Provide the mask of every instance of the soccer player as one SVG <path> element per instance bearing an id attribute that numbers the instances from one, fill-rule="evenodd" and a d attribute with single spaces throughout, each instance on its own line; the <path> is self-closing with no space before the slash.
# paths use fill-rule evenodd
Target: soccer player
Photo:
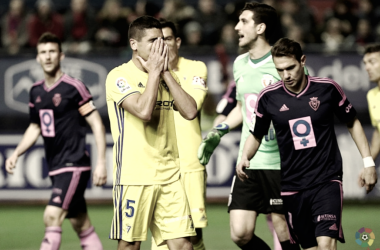
<path id="1" fill-rule="evenodd" d="M 380 123 L 378 122 L 380 119 L 380 112 L 377 110 L 380 105 L 379 98 L 378 98 L 380 91 L 379 87 L 380 85 L 380 44 L 375 44 L 367 46 L 365 50 L 365 54 L 363 60 L 367 71 L 369 76 L 370 81 L 377 83 L 377 87 L 370 90 L 367 95 L 368 106 L 372 125 L 374 128 L 373 134 L 371 142 L 371 154 L 374 160 L 376 159 L 380 151 Z"/>
<path id="2" fill-rule="evenodd" d="M 194 119 L 190 121 L 185 119 L 176 111 L 174 117 L 177 141 L 180 159 L 181 182 L 185 190 L 189 205 L 195 229 L 197 235 L 190 237 L 194 250 L 205 250 L 202 235 L 202 228 L 207 227 L 207 217 L 205 208 L 206 184 L 206 173 L 204 165 L 200 164 L 197 158 L 197 149 L 202 140 L 199 115 Z M 165 42 L 169 50 L 169 68 L 173 70 L 180 80 L 182 88 L 196 101 L 198 113 L 202 107 L 203 102 L 207 94 L 207 89 L 206 85 L 207 77 L 207 70 L 206 66 L 203 62 L 190 60 L 179 56 L 178 50 L 181 44 L 181 39 L 177 35 L 177 30 L 175 25 L 172 21 L 161 20 L 162 30 Z M 158 247 L 152 239 L 152 249 L 167 249 L 166 245 Z"/>
<path id="3" fill-rule="evenodd" d="M 237 173 L 240 179 L 245 180 L 249 177 L 243 170 L 250 166 L 249 160 L 257 153 L 262 138 L 266 135 L 272 122 L 276 131 L 281 159 L 281 192 L 288 224 L 292 229 L 293 235 L 304 249 L 336 249 L 338 241 L 345 243 L 341 224 L 342 218 L 342 161 L 334 130 L 334 114 L 338 117 L 341 122 L 345 123 L 363 158 L 364 168 L 360 176 L 362 186 L 366 186 L 367 193 L 372 190 L 377 181 L 377 176 L 374 162 L 371 156 L 367 140 L 360 122 L 356 117 L 356 111 L 345 95 L 341 87 L 332 79 L 306 76 L 303 70 L 306 60 L 299 43 L 283 37 L 272 48 L 273 59 L 277 70 L 282 80 L 261 91 L 256 104 L 256 121 L 251 127 L 251 133 L 244 146 L 242 158 L 237 167 Z"/>
<path id="4" fill-rule="evenodd" d="M 18 158 L 33 145 L 41 134 L 44 140 L 45 154 L 53 187 L 50 200 L 44 211 L 45 235 L 40 249 L 53 250 L 59 249 L 61 241 L 61 228 L 64 218 L 68 218 L 79 237 L 83 249 L 104 249 L 89 219 L 84 194 L 91 172 L 91 164 L 89 155 L 85 148 L 86 122 L 90 125 L 95 137 L 98 155 L 96 167 L 93 176 L 93 183 L 98 186 L 105 184 L 106 180 L 105 151 L 105 130 L 99 114 L 92 102 L 92 97 L 85 85 L 80 81 L 69 76 L 61 70 L 60 63 L 64 58 L 61 48 L 61 41 L 54 35 L 50 33 L 44 33 L 39 39 L 37 46 L 37 61 L 42 67 L 44 74 L 44 79 L 35 83 L 30 92 L 30 123 L 22 139 L 11 156 L 6 161 L 6 169 L 8 173 L 12 174 Z"/>
<path id="5" fill-rule="evenodd" d="M 106 88 L 107 103 L 112 135 L 114 142 L 114 187 L 113 191 L 114 205 L 114 216 L 111 227 L 110 238 L 118 241 L 118 249 L 139 249 L 141 242 L 146 240 L 149 226 L 155 241 L 159 246 L 166 243 L 170 249 L 193 249 L 189 237 L 196 236 L 185 192 L 180 181 L 180 166 L 174 118 L 175 112 L 179 112 L 182 117 L 188 120 L 194 119 L 197 114 L 197 105 L 193 98 L 182 89 L 176 76 L 169 68 L 169 47 L 165 44 L 160 22 L 155 18 L 148 16 L 142 16 L 133 21 L 130 26 L 128 36 L 133 53 L 130 61 L 115 68 L 107 75 Z"/>
<path id="6" fill-rule="evenodd" d="M 249 51 L 237 57 L 234 63 L 233 69 L 236 86 L 236 92 L 237 105 L 228 115 L 225 121 L 214 128 L 205 138 L 199 148 L 198 157 L 202 164 L 207 164 L 213 151 L 220 141 L 220 137 L 227 133 L 232 129 L 243 123 L 238 162 L 240 161 L 244 143 L 249 134 L 249 126 L 256 118 L 253 111 L 259 92 L 265 87 L 280 79 L 272 61 L 271 48 L 268 41 L 273 34 L 278 23 L 276 10 L 268 5 L 254 2 L 247 3 L 241 12 L 238 23 L 235 28 L 239 36 L 239 47 Z M 235 176 L 233 180 L 229 201 L 230 225 L 231 239 L 242 249 L 270 249 L 268 245 L 254 234 L 256 219 L 259 213 L 271 214 L 274 227 L 283 249 L 299 249 L 298 245 L 290 243 L 288 230 L 283 212 L 280 191 L 280 159 L 275 132 L 272 126 L 264 137 L 260 150 L 247 169 L 247 173 L 250 177 L 247 181 L 243 182 Z"/>

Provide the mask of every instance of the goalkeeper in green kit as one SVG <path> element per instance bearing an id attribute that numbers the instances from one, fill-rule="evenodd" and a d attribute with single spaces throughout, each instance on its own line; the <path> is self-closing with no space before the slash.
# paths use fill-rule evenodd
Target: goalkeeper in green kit
<path id="1" fill-rule="evenodd" d="M 237 126 L 243 123 L 238 159 L 239 163 L 245 142 L 249 134 L 250 126 L 254 129 L 255 117 L 254 110 L 259 92 L 267 86 L 280 80 L 272 59 L 271 50 L 268 40 L 275 31 L 278 22 L 276 10 L 267 4 L 254 3 L 247 3 L 241 12 L 238 23 L 235 28 L 239 36 L 239 47 L 247 49 L 248 52 L 237 57 L 233 66 L 234 79 L 236 83 L 236 93 L 237 105 L 228 115 L 224 122 L 218 125 L 205 136 L 198 150 L 198 157 L 201 164 L 207 164 L 214 150 L 218 146 L 221 137 Z M 271 214 L 274 228 L 283 250 L 300 249 L 297 243 L 289 237 L 289 232 L 283 212 L 280 190 L 281 175 L 280 170 L 280 157 L 275 132 L 272 125 L 267 134 L 263 139 L 260 147 L 256 155 L 250 162 L 250 168 L 244 169 L 249 178 L 243 182 L 235 176 L 232 183 L 231 192 L 228 203 L 228 211 L 230 215 L 230 231 L 232 240 L 242 249 L 251 249 L 270 250 L 269 246 L 254 234 L 257 214 Z"/>

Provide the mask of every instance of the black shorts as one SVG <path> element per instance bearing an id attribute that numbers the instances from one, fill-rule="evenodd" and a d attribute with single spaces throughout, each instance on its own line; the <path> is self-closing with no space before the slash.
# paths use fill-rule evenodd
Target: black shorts
<path id="1" fill-rule="evenodd" d="M 50 176 L 53 186 L 52 193 L 48 204 L 54 206 L 59 207 L 63 209 L 69 211 L 65 218 L 71 218 L 75 217 L 80 213 L 87 213 L 87 208 L 86 203 L 84 197 L 84 193 L 91 175 L 91 171 L 86 168 L 85 172 L 82 168 L 78 167 L 73 171 L 67 171 L 54 175 Z"/>
<path id="2" fill-rule="evenodd" d="M 294 239 L 304 248 L 309 248 L 318 246 L 316 238 L 320 236 L 326 236 L 337 239 L 343 243 L 345 242 L 341 224 L 342 216 L 342 208 L 343 194 L 342 183 L 339 181 L 332 181 L 317 186 L 313 188 L 301 191 L 291 195 L 283 193 L 282 197 L 284 202 L 285 215 L 291 236 Z"/>
<path id="3" fill-rule="evenodd" d="M 245 173 L 250 177 L 243 182 L 235 175 L 232 184 L 228 205 L 228 212 L 235 209 L 255 211 L 264 214 L 273 213 L 284 214 L 280 190 L 281 174 L 281 170 L 245 170 Z"/>

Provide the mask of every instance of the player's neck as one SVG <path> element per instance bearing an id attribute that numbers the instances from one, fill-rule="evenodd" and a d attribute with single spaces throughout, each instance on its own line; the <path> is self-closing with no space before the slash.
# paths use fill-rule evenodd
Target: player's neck
<path id="1" fill-rule="evenodd" d="M 259 39 L 254 43 L 252 44 L 249 50 L 249 54 L 251 59 L 258 59 L 262 57 L 268 53 L 271 49 L 271 47 L 267 42 L 260 39 Z"/>
<path id="2" fill-rule="evenodd" d="M 304 90 L 308 82 L 308 79 L 306 75 L 304 73 L 303 78 L 300 84 L 297 84 L 297 85 L 293 87 L 289 87 L 285 85 L 286 88 L 290 91 L 296 94 L 298 94 Z"/>
<path id="3" fill-rule="evenodd" d="M 179 57 L 176 57 L 173 61 L 169 63 L 169 68 L 174 71 L 178 71 L 178 67 Z"/>
<path id="4" fill-rule="evenodd" d="M 48 88 L 55 84 L 62 76 L 64 73 L 60 70 L 59 70 L 54 74 L 53 75 L 47 74 L 45 72 L 45 84 L 47 88 L 48 86 Z"/>

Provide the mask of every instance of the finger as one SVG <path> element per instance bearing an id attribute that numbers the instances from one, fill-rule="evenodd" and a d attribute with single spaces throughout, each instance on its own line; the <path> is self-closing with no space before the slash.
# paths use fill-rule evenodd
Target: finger
<path id="1" fill-rule="evenodd" d="M 158 47 L 158 39 L 156 39 L 153 43 L 150 53 L 150 54 L 157 53 Z"/>
<path id="2" fill-rule="evenodd" d="M 158 45 L 157 52 L 160 56 L 162 56 L 163 50 L 164 48 L 163 43 L 161 38 L 159 38 L 161 37 L 157 38 Z"/>

